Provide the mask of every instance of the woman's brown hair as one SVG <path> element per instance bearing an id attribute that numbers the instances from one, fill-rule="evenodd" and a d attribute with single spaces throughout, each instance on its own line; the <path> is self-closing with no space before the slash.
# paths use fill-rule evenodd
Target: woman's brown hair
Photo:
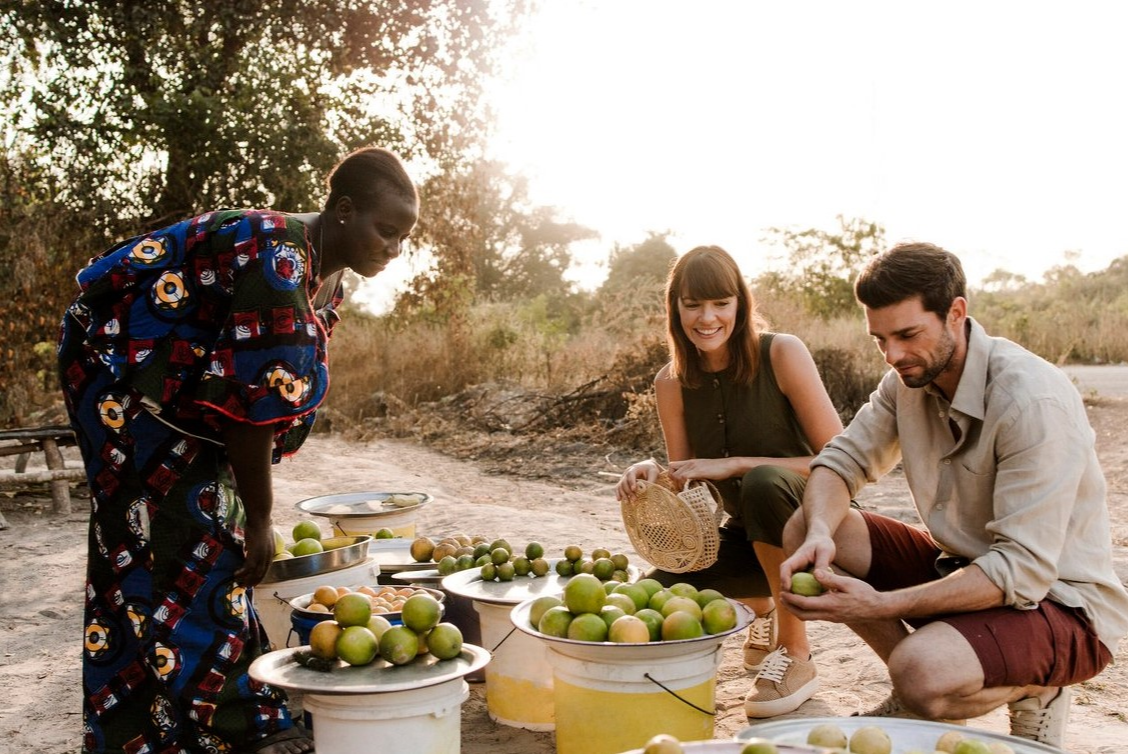
<path id="1" fill-rule="evenodd" d="M 768 325 L 757 311 L 756 303 L 734 259 L 722 248 L 715 246 L 699 246 L 687 252 L 675 261 L 668 277 L 666 292 L 667 333 L 671 359 L 672 374 L 683 386 L 693 388 L 700 386 L 706 378 L 696 348 L 682 329 L 678 305 L 682 298 L 706 302 L 736 296 L 738 308 L 733 331 L 728 341 L 730 358 L 728 370 L 738 385 L 751 385 L 759 365 L 759 335 Z"/>

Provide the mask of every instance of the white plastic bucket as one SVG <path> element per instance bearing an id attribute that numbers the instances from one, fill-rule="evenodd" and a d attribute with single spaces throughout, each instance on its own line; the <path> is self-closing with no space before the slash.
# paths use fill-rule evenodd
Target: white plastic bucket
<path id="1" fill-rule="evenodd" d="M 289 602 L 295 598 L 312 592 L 322 585 L 353 587 L 375 583 L 380 573 L 379 565 L 372 556 L 365 560 L 345 568 L 301 578 L 275 582 L 262 583 L 255 587 L 253 604 L 260 619 L 267 632 L 269 641 L 272 649 L 281 649 L 297 645 L 297 632 L 292 633 L 293 627 L 291 620 L 292 607 Z"/>
<path id="2" fill-rule="evenodd" d="M 478 615 L 483 647 L 491 651 L 492 657 L 485 669 L 486 698 L 488 714 L 497 723 L 537 731 L 551 731 L 555 726 L 553 684 L 553 668 L 548 662 L 544 643 L 514 628 L 510 618 L 514 605 L 492 603 L 475 600 L 473 606 Z"/>
<path id="3" fill-rule="evenodd" d="M 403 752 L 435 754 L 458 754 L 460 750 L 461 706 L 469 694 L 469 686 L 461 676 L 442 683 L 403 691 L 367 694 L 352 694 L 330 695 L 307 693 L 303 699 L 304 709 L 312 715 L 315 743 L 319 754 L 354 754 L 388 749 Z"/>
<path id="4" fill-rule="evenodd" d="M 716 676 L 722 652 L 720 641 L 684 645 L 677 654 L 648 656 L 633 652 L 614 655 L 598 644 L 588 651 L 580 641 L 565 645 L 549 644 L 547 658 L 553 670 L 553 686 L 557 754 L 613 754 L 641 747 L 655 734 L 668 733 L 683 741 L 712 739 L 714 733 Z"/>
<path id="5" fill-rule="evenodd" d="M 383 527 L 391 530 L 394 536 L 409 539 L 414 539 L 416 535 L 416 523 L 418 518 L 419 506 L 411 506 L 401 509 L 382 513 L 372 516 L 354 516 L 331 517 L 331 523 L 336 531 L 344 535 L 372 535 Z"/>

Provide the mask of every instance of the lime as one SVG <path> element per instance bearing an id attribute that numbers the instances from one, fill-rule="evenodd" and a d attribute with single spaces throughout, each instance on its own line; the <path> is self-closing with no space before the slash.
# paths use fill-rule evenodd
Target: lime
<path id="1" fill-rule="evenodd" d="M 573 565 L 574 573 L 578 573 L 593 574 L 594 570 L 594 562 L 590 560 L 582 560 L 574 563 Z"/>
<path id="2" fill-rule="evenodd" d="M 401 609 L 403 624 L 417 633 L 427 631 L 433 628 L 440 621 L 441 609 L 439 601 L 429 593 L 420 591 L 414 594 L 405 601 Z"/>
<path id="3" fill-rule="evenodd" d="M 693 599 L 697 598 L 698 589 L 691 584 L 684 582 L 679 582 L 670 586 L 669 590 L 673 595 L 678 596 L 687 597 Z"/>
<path id="4" fill-rule="evenodd" d="M 703 589 L 705 590 L 700 590 L 695 598 L 700 607 L 704 608 L 709 602 L 720 599 L 725 599 L 724 595 L 719 591 L 715 589 Z"/>
<path id="5" fill-rule="evenodd" d="M 643 578 L 634 583 L 635 585 L 643 588 L 647 592 L 648 596 L 651 596 L 665 587 L 658 580 L 651 578 Z"/>
<path id="6" fill-rule="evenodd" d="M 499 548 L 505 550 L 507 554 L 507 560 L 511 554 L 512 556 L 513 548 L 505 539 L 500 538 L 493 541 L 490 545 L 491 552 Z"/>
<path id="7" fill-rule="evenodd" d="M 630 615 L 635 613 L 638 609 L 635 602 L 629 595 L 618 592 L 614 592 L 606 596 L 606 604 L 618 607 L 626 614 Z"/>
<path id="8" fill-rule="evenodd" d="M 512 581 L 515 577 L 516 571 L 514 564 L 509 561 L 496 565 L 496 574 L 499 581 L 506 582 Z"/>
<path id="9" fill-rule="evenodd" d="M 309 519 L 305 519 L 298 522 L 292 529 L 292 537 L 295 542 L 308 538 L 311 539 L 320 540 L 322 536 L 321 530 L 317 523 Z"/>
<path id="10" fill-rule="evenodd" d="M 538 558 L 542 558 L 544 554 L 544 547 L 538 542 L 534 541 L 527 544 L 525 550 L 525 557 L 532 561 Z"/>
<path id="11" fill-rule="evenodd" d="M 702 610 L 694 599 L 687 597 L 674 596 L 667 600 L 659 611 L 666 617 L 675 612 L 686 612 L 692 615 L 696 620 L 700 621 L 702 617 Z"/>
<path id="12" fill-rule="evenodd" d="M 440 576 L 446 576 L 454 573 L 458 570 L 457 565 L 457 559 L 452 555 L 446 555 L 437 562 L 437 571 Z"/>
<path id="13" fill-rule="evenodd" d="M 333 608 L 334 619 L 343 627 L 365 626 L 371 618 L 372 612 L 372 603 L 370 598 L 366 595 L 354 592 L 350 592 L 340 596 Z"/>
<path id="14" fill-rule="evenodd" d="M 356 666 L 367 665 L 374 660 L 378 652 L 378 640 L 366 626 L 354 625 L 345 628 L 336 640 L 335 647 L 338 657 L 350 665 Z"/>
<path id="15" fill-rule="evenodd" d="M 485 555 L 489 555 L 491 551 L 489 544 L 484 542 L 480 542 L 474 546 L 472 553 L 476 560 L 479 559 Z"/>
<path id="16" fill-rule="evenodd" d="M 624 553 L 617 553 L 610 556 L 616 570 L 627 571 L 629 566 L 629 558 Z"/>
<path id="17" fill-rule="evenodd" d="M 700 622 L 694 615 L 683 611 L 674 611 L 665 617 L 663 621 L 661 635 L 663 641 L 699 638 L 705 634 Z"/>
<path id="18" fill-rule="evenodd" d="M 334 620 L 324 620 L 314 625 L 310 632 L 310 645 L 312 654 L 316 657 L 332 660 L 337 658 L 336 647 L 336 641 L 343 631 L 342 627 Z"/>
<path id="19" fill-rule="evenodd" d="M 492 562 L 496 565 L 503 563 L 508 562 L 510 557 L 510 553 L 506 548 L 498 547 L 492 550 L 490 554 Z"/>
<path id="20" fill-rule="evenodd" d="M 610 551 L 604 548 L 595 548 L 591 554 L 591 558 L 593 561 L 604 558 L 610 559 L 611 555 Z"/>
<path id="21" fill-rule="evenodd" d="M 463 637 L 459 628 L 451 623 L 439 623 L 429 633 L 427 637 L 428 651 L 440 660 L 449 660 L 460 656 L 463 644 Z"/>
<path id="22" fill-rule="evenodd" d="M 474 565 L 478 568 L 487 564 L 493 565 L 489 552 L 475 559 Z"/>
<path id="23" fill-rule="evenodd" d="M 548 574 L 549 568 L 548 561 L 542 557 L 531 560 L 531 572 L 533 577 L 542 577 Z"/>
<path id="24" fill-rule="evenodd" d="M 470 554 L 461 554 L 456 559 L 456 571 L 460 571 L 467 570 L 475 566 L 475 562 L 474 557 Z"/>
<path id="25" fill-rule="evenodd" d="M 848 745 L 848 738 L 840 727 L 832 723 L 823 723 L 815 726 L 808 732 L 806 742 L 811 745 L 823 748 L 840 749 L 846 749 Z"/>
<path id="26" fill-rule="evenodd" d="M 384 632 L 379 642 L 379 654 L 386 661 L 396 665 L 403 665 L 411 661 L 417 656 L 419 649 L 419 638 L 416 633 L 406 626 L 393 626 Z"/>
<path id="27" fill-rule="evenodd" d="M 272 528 L 274 547 L 274 555 L 276 556 L 285 551 L 285 541 L 282 535 L 277 528 Z"/>
<path id="28" fill-rule="evenodd" d="M 568 634 L 568 628 L 573 619 L 573 615 L 564 605 L 549 608 L 543 614 L 537 628 L 539 632 L 548 636 L 560 638 L 566 638 Z"/>
<path id="29" fill-rule="evenodd" d="M 436 544 L 429 537 L 423 536 L 415 539 L 411 544 L 409 550 L 411 556 L 415 562 L 426 562 L 430 561 Z"/>
<path id="30" fill-rule="evenodd" d="M 602 581 L 606 581 L 610 580 L 615 570 L 615 566 L 610 558 L 603 557 L 593 561 L 593 567 L 592 574 Z"/>
<path id="31" fill-rule="evenodd" d="M 572 576 L 573 574 L 572 562 L 566 558 L 557 561 L 554 568 L 556 573 L 560 576 L 566 578 Z"/>
<path id="32" fill-rule="evenodd" d="M 947 731 L 940 736 L 934 746 L 935 750 L 941 752 L 947 752 L 951 754 L 954 752 L 956 747 L 964 737 L 963 733 L 959 731 Z"/>
<path id="33" fill-rule="evenodd" d="M 666 734 L 657 734 L 648 740 L 643 749 L 643 754 L 683 754 L 683 748 L 680 741 L 672 735 Z"/>
<path id="34" fill-rule="evenodd" d="M 319 539 L 311 538 L 303 538 L 296 542 L 291 552 L 296 557 L 317 554 L 325 550 Z"/>
<path id="35" fill-rule="evenodd" d="M 980 740 L 973 738 L 964 738 L 955 746 L 954 754 L 991 754 L 991 749 L 987 744 Z"/>
<path id="36" fill-rule="evenodd" d="M 626 583 L 630 581 L 630 577 L 628 572 L 616 569 L 612 575 L 612 580 L 616 582 L 622 583 Z"/>
<path id="37" fill-rule="evenodd" d="M 388 619 L 381 615 L 373 615 L 368 622 L 366 626 L 374 635 L 378 641 L 386 630 L 392 625 Z"/>
<path id="38" fill-rule="evenodd" d="M 889 754 L 892 750 L 892 742 L 889 736 L 881 727 L 871 725 L 858 728 L 851 734 L 849 742 L 849 749 L 856 754 Z"/>
<path id="39" fill-rule="evenodd" d="M 775 743 L 765 740 L 758 740 L 747 744 L 741 749 L 741 754 L 778 754 L 778 748 Z"/>
<path id="40" fill-rule="evenodd" d="M 613 593 L 615 589 L 619 584 L 614 581 L 604 581 L 605 593 L 609 595 Z"/>
<path id="41" fill-rule="evenodd" d="M 648 606 L 650 596 L 646 589 L 639 584 L 616 584 L 614 588 L 614 592 L 628 596 L 634 603 L 636 610 L 641 609 Z"/>
<path id="42" fill-rule="evenodd" d="M 493 562 L 487 562 L 480 567 L 480 576 L 483 581 L 494 581 L 497 576 L 497 568 Z"/>
<path id="43" fill-rule="evenodd" d="M 276 554 L 273 560 L 281 560 L 290 559 L 294 557 L 293 553 L 289 551 L 284 549 L 283 552 Z"/>
<path id="44" fill-rule="evenodd" d="M 664 618 L 658 611 L 649 608 L 645 608 L 636 612 L 633 616 L 643 621 L 647 625 L 650 635 L 650 641 L 661 641 L 661 631 Z"/>
<path id="45" fill-rule="evenodd" d="M 702 610 L 702 622 L 705 632 L 712 635 L 723 633 L 732 629 L 737 625 L 737 613 L 735 608 L 728 600 L 719 599 L 708 602 Z"/>
<path id="46" fill-rule="evenodd" d="M 544 595 L 534 599 L 530 606 L 529 615 L 530 622 L 534 628 L 537 628 L 542 616 L 549 608 L 563 605 L 562 600 L 554 595 Z"/>
<path id="47" fill-rule="evenodd" d="M 791 581 L 791 593 L 804 596 L 817 596 L 823 593 L 824 589 L 820 583 L 812 573 L 804 571 L 793 573 Z"/>
<path id="48" fill-rule="evenodd" d="M 609 628 L 614 621 L 621 617 L 623 617 L 628 614 L 620 607 L 612 605 L 604 605 L 598 614 Z"/>
<path id="49" fill-rule="evenodd" d="M 599 614 L 585 613 L 576 616 L 568 626 L 567 638 L 578 641 L 602 642 L 607 639 L 608 627 Z"/>
<path id="50" fill-rule="evenodd" d="M 601 607 L 605 604 L 607 596 L 602 583 L 595 576 L 588 574 L 579 574 L 569 579 L 564 588 L 564 603 L 573 614 L 588 613 L 598 613 Z"/>
<path id="51" fill-rule="evenodd" d="M 614 621 L 609 627 L 607 640 L 617 643 L 645 643 L 650 641 L 650 629 L 644 621 L 632 615 L 626 615 Z"/>
<path id="52" fill-rule="evenodd" d="M 391 539 L 395 537 L 394 532 L 390 528 L 384 527 L 376 531 L 372 536 L 376 539 Z"/>
<path id="53" fill-rule="evenodd" d="M 523 556 L 518 556 L 511 562 L 516 576 L 527 576 L 531 570 L 531 563 L 529 559 Z"/>
<path id="54" fill-rule="evenodd" d="M 567 545 L 564 550 L 564 556 L 568 561 L 575 562 L 579 560 L 583 557 L 583 551 L 578 545 Z"/>
<path id="55" fill-rule="evenodd" d="M 674 596 L 669 590 L 664 588 L 659 591 L 652 594 L 648 602 L 648 607 L 657 610 L 661 610 L 666 601 Z"/>

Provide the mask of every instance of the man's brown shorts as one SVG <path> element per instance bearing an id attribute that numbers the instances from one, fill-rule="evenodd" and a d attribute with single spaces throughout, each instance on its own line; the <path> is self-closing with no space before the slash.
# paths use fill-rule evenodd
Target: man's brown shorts
<path id="1" fill-rule="evenodd" d="M 1009 607 L 905 621 L 915 628 L 937 621 L 951 625 L 968 641 L 979 659 L 985 676 L 984 687 L 1037 685 L 1052 687 L 1071 685 L 1094 677 L 1111 661 L 1111 654 L 1097 637 L 1081 608 L 1072 608 L 1044 599 L 1035 610 L 1021 610 Z M 871 542 L 871 568 L 864 580 L 879 591 L 888 591 L 927 582 L 941 578 L 935 566 L 940 550 L 927 532 L 898 520 L 863 511 Z"/>

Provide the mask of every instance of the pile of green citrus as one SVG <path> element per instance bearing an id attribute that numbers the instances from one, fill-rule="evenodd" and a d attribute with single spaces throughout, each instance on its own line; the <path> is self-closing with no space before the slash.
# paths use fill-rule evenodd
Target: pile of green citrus
<path id="1" fill-rule="evenodd" d="M 437 599 L 424 591 L 409 596 L 401 608 L 402 625 L 393 625 L 382 615 L 374 615 L 368 596 L 354 592 L 340 595 L 333 607 L 334 619 L 317 623 L 310 633 L 310 654 L 321 660 L 341 660 L 352 666 L 367 665 L 380 658 L 394 665 L 403 665 L 428 652 L 440 660 L 454 659 L 461 653 L 463 641 L 462 633 L 455 624 L 440 622 L 442 609 Z"/>
<path id="2" fill-rule="evenodd" d="M 293 528 L 292 532 L 293 542 L 287 543 L 277 528 L 273 529 L 275 549 L 274 560 L 278 560 L 315 554 L 323 552 L 328 549 L 332 549 L 332 542 L 328 547 L 317 522 L 307 519 L 299 521 Z"/>
<path id="3" fill-rule="evenodd" d="M 621 553 L 612 553 L 604 548 L 596 548 L 592 550 L 589 557 L 585 558 L 582 548 L 576 545 L 569 545 L 564 549 L 563 558 L 556 563 L 555 568 L 557 575 L 564 577 L 585 574 L 593 575 L 602 582 L 612 581 L 627 582 L 629 578 L 628 570 L 629 560 L 627 556 Z"/>
<path id="4" fill-rule="evenodd" d="M 440 576 L 474 568 L 482 569 L 482 579 L 508 581 L 517 576 L 537 577 L 547 575 L 550 566 L 544 558 L 544 547 L 538 542 L 529 542 L 523 550 L 517 550 L 504 538 L 489 539 L 480 535 L 469 537 L 460 533 L 444 538 L 437 543 L 428 537 L 418 537 L 411 543 L 410 552 L 416 562 L 434 561 Z"/>
<path id="5" fill-rule="evenodd" d="M 699 590 L 688 583 L 679 583 L 665 588 L 655 579 L 643 579 L 635 583 L 602 582 L 592 574 L 581 573 L 569 579 L 561 597 L 543 596 L 531 602 L 529 618 L 532 626 L 547 636 L 592 642 L 639 643 L 690 639 L 727 632 L 737 626 L 737 613 L 732 603 L 716 590 Z"/>

